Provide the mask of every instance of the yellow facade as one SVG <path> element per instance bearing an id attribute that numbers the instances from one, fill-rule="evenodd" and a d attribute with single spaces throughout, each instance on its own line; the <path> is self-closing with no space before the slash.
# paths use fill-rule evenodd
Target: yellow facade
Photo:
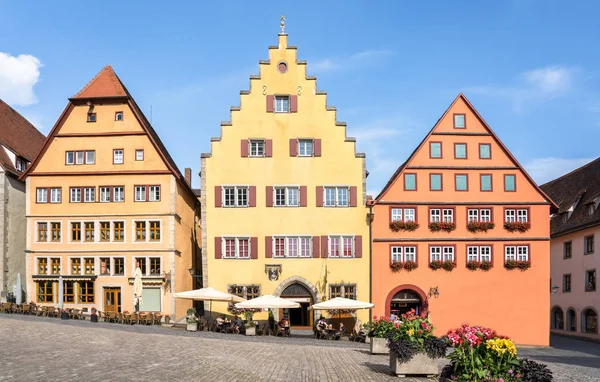
<path id="1" fill-rule="evenodd" d="M 50 134 L 44 147 L 25 175 L 28 195 L 27 206 L 27 283 L 28 299 L 42 305 L 58 306 L 58 277 L 62 276 L 65 290 L 63 298 L 65 308 L 95 308 L 101 311 L 134 311 L 132 276 L 138 260 L 143 272 L 144 297 L 139 310 L 158 312 L 176 319 L 182 318 L 192 303 L 173 298 L 174 292 L 192 289 L 192 279 L 189 273 L 197 245 L 192 241 L 197 201 L 190 186 L 177 169 L 150 125 L 111 69 L 107 67 L 70 102 Z M 122 91 L 115 95 L 105 92 L 107 82 L 121 87 Z M 84 164 L 78 164 L 77 152 L 84 152 Z M 60 223 L 60 238 L 52 231 Z M 95 114 L 95 121 L 88 121 L 90 112 Z M 60 201 L 56 196 L 57 189 L 61 190 Z M 121 156 L 113 150 L 123 150 Z"/>
<path id="2" fill-rule="evenodd" d="M 202 155 L 201 161 L 203 285 L 250 297 L 249 289 L 258 288 L 261 295 L 272 294 L 302 301 L 303 309 L 275 313 L 276 319 L 283 313 L 289 315 L 292 325 L 310 326 L 315 316 L 304 309 L 311 303 L 327 300 L 338 292 L 365 302 L 369 300 L 369 243 L 365 186 L 366 178 L 365 155 L 355 153 L 355 139 L 346 137 L 346 124 L 336 121 L 335 109 L 326 105 L 326 93 L 317 90 L 315 77 L 306 76 L 306 62 L 297 60 L 297 48 L 287 45 L 287 34 L 280 34 L 278 44 L 269 48 L 269 61 L 260 61 L 260 75 L 250 77 L 250 90 L 241 92 L 240 108 L 231 108 L 231 121 L 222 123 L 221 138 L 211 138 L 211 153 Z M 273 195 L 273 205 L 277 204 L 275 190 L 278 186 L 299 189 L 300 199 L 305 198 L 306 206 L 270 206 L 268 193 Z M 349 197 L 356 196 L 356 206 L 323 207 L 326 190 L 320 188 L 337 187 Z M 227 207 L 225 190 L 233 186 L 248 189 L 249 206 Z M 253 246 L 251 238 L 247 244 L 238 244 L 252 237 L 255 241 L 250 258 L 227 258 L 227 240 L 240 239 L 235 247 L 236 256 L 246 256 L 244 245 Z M 244 146 L 264 140 L 265 155 L 253 157 L 251 150 L 245 157 Z M 335 253 L 330 247 L 349 237 L 342 247 L 348 258 L 332 258 Z M 312 155 L 301 156 L 298 140 L 312 141 Z M 227 304 L 213 302 L 212 313 L 227 313 Z M 288 97 L 288 112 L 277 112 L 278 101 L 282 111 L 286 110 L 284 102 L 279 96 Z M 357 316 L 363 321 L 368 320 L 368 311 L 358 311 Z M 310 245 L 310 249 L 293 249 L 302 243 Z M 291 258 L 309 252 L 316 256 Z M 345 243 L 353 243 L 352 253 Z M 261 314 L 256 319 L 266 319 L 266 314 Z M 275 245 L 283 245 L 285 249 L 277 249 Z M 323 255 L 324 242 L 328 250 Z M 270 269 L 281 271 L 270 274 Z M 321 148 L 317 155 L 318 140 Z"/>

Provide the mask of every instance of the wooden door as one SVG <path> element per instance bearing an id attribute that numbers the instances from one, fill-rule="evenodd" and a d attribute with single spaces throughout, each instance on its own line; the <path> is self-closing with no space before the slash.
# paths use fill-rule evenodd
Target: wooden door
<path id="1" fill-rule="evenodd" d="M 112 312 L 117 313 L 121 312 L 121 288 L 104 288 L 104 312 Z"/>

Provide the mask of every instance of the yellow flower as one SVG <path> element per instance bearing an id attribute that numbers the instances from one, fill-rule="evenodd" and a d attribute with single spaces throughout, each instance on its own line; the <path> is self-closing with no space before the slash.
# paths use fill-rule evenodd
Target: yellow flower
<path id="1" fill-rule="evenodd" d="M 413 336 L 414 334 L 414 329 L 409 329 L 408 331 L 407 329 L 407 333 L 409 336 Z"/>

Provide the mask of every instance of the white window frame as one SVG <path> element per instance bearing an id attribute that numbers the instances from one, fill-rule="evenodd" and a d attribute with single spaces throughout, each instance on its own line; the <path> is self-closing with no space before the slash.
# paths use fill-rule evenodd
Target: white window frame
<path id="1" fill-rule="evenodd" d="M 356 253 L 355 242 L 355 235 L 328 235 L 328 258 L 354 258 Z M 350 256 L 344 255 L 344 240 L 351 240 L 352 252 Z M 332 247 L 334 242 L 333 238 L 337 241 L 338 249 L 338 256 L 332 256 Z"/>
<path id="2" fill-rule="evenodd" d="M 516 246 L 505 246 L 505 250 L 504 248 L 505 254 L 505 262 L 511 260 L 517 261 L 517 253 Z"/>
<path id="3" fill-rule="evenodd" d="M 416 252 L 416 246 L 404 246 L 404 261 L 406 262 L 411 261 L 415 262 L 417 261 Z"/>
<path id="4" fill-rule="evenodd" d="M 123 121 L 124 117 L 123 112 L 116 112 L 115 115 L 115 121 Z"/>
<path id="5" fill-rule="evenodd" d="M 468 222 L 478 222 L 479 220 L 479 209 L 468 209 L 467 213 L 468 215 Z"/>
<path id="6" fill-rule="evenodd" d="M 430 262 L 437 261 L 442 261 L 442 247 L 440 246 L 431 246 L 429 248 Z"/>
<path id="7" fill-rule="evenodd" d="M 392 208 L 391 211 L 391 221 L 402 221 L 403 217 L 403 209 L 401 208 Z"/>
<path id="8" fill-rule="evenodd" d="M 274 107 L 273 109 L 275 113 L 290 113 L 290 100 L 291 102 L 290 96 L 284 95 L 277 95 L 273 97 Z M 285 102 L 283 101 L 287 101 L 287 105 Z"/>
<path id="9" fill-rule="evenodd" d="M 313 248 L 312 244 L 313 238 L 312 236 L 302 235 L 294 236 L 273 236 L 272 241 L 272 250 L 273 258 L 312 258 Z M 282 238 L 284 241 L 284 252 L 283 256 L 279 255 L 277 251 L 276 243 L 277 239 L 281 240 Z M 308 242 L 308 253 L 303 254 L 302 251 L 303 245 L 303 241 Z M 292 246 L 292 241 L 296 241 L 296 247 L 297 251 L 295 255 L 290 250 Z"/>
<path id="10" fill-rule="evenodd" d="M 85 151 L 85 164 L 95 164 L 95 151 Z"/>
<path id="11" fill-rule="evenodd" d="M 124 162 L 124 150 L 122 149 L 113 149 L 113 164 L 123 164 Z"/>
<path id="12" fill-rule="evenodd" d="M 245 207 L 249 207 L 250 197 L 249 186 L 245 185 L 238 185 L 234 186 L 222 186 L 222 207 L 233 208 Z M 233 204 L 227 204 L 227 198 L 226 196 L 228 189 L 229 191 L 233 190 Z M 242 205 L 241 200 L 243 198 L 242 193 L 245 192 L 245 199 L 246 203 Z"/>
<path id="13" fill-rule="evenodd" d="M 70 191 L 70 203 L 78 203 L 82 202 L 82 189 L 78 187 L 76 188 L 71 188 Z"/>
<path id="14" fill-rule="evenodd" d="M 248 144 L 249 148 L 248 153 L 249 157 L 265 157 L 266 155 L 266 141 L 263 139 L 250 139 Z"/>
<path id="15" fill-rule="evenodd" d="M 442 249 L 443 261 L 450 261 L 455 262 L 455 248 L 452 246 L 443 246 Z"/>
<path id="16" fill-rule="evenodd" d="M 431 209 L 430 210 L 430 223 L 436 223 L 441 222 L 441 209 L 437 208 L 433 208 Z"/>
<path id="17" fill-rule="evenodd" d="M 517 221 L 516 214 L 516 210 L 514 209 L 506 209 L 505 212 L 505 222 L 511 223 Z"/>
<path id="18" fill-rule="evenodd" d="M 416 209 L 414 208 L 404 208 L 404 221 L 406 222 L 410 221 L 415 222 L 416 220 Z"/>
<path id="19" fill-rule="evenodd" d="M 36 195 L 36 199 L 37 203 L 48 203 L 48 188 L 37 188 Z"/>
<path id="20" fill-rule="evenodd" d="M 273 206 L 278 207 L 300 207 L 300 186 L 273 186 Z M 284 199 L 283 204 L 279 204 L 280 200 L 277 195 L 277 192 L 283 190 L 283 195 Z M 295 192 L 295 196 L 293 198 L 292 196 Z M 295 200 L 296 203 L 291 203 Z"/>
<path id="21" fill-rule="evenodd" d="M 144 150 L 142 149 L 136 149 L 135 152 L 135 160 L 138 161 L 144 161 Z"/>
<path id="22" fill-rule="evenodd" d="M 492 210 L 488 208 L 484 208 L 486 209 L 480 209 L 479 212 L 479 218 L 481 222 L 491 222 L 492 220 Z"/>
<path id="23" fill-rule="evenodd" d="M 154 202 L 156 202 L 161 200 L 161 189 L 160 185 L 152 185 L 154 186 L 149 186 L 149 201 Z"/>
<path id="24" fill-rule="evenodd" d="M 448 223 L 453 223 L 454 221 L 454 210 L 452 209 L 442 209 L 442 221 Z"/>
<path id="25" fill-rule="evenodd" d="M 474 261 L 479 261 L 479 247 L 477 246 L 467 246 L 467 262 Z"/>
<path id="26" fill-rule="evenodd" d="M 62 188 L 51 188 L 50 191 L 50 203 L 61 203 L 62 201 Z"/>
<path id="27" fill-rule="evenodd" d="M 529 247 L 527 246 L 517 246 L 517 260 L 520 261 L 529 261 Z"/>
<path id="28" fill-rule="evenodd" d="M 76 151 L 75 154 L 75 165 L 81 165 L 85 164 L 85 151 Z"/>
<path id="29" fill-rule="evenodd" d="M 391 262 L 394 263 L 399 262 L 403 262 L 404 258 L 404 247 L 402 246 L 392 246 L 390 255 L 391 257 Z"/>
<path id="30" fill-rule="evenodd" d="M 111 202 L 111 187 L 106 187 L 102 186 L 100 187 L 99 188 L 100 193 L 99 198 L 99 202 L 104 203 Z"/>
<path id="31" fill-rule="evenodd" d="M 479 258 L 481 262 L 486 261 L 491 262 L 492 260 L 492 247 L 490 246 L 480 246 L 479 249 Z"/>
<path id="32" fill-rule="evenodd" d="M 314 140 L 312 139 L 298 139 L 298 149 L 297 147 L 298 156 L 303 157 L 313 157 L 314 155 Z"/>
<path id="33" fill-rule="evenodd" d="M 76 155 L 74 151 L 66 151 L 65 156 L 65 161 L 66 165 L 75 165 L 75 155 Z"/>
<path id="34" fill-rule="evenodd" d="M 113 202 L 124 202 L 124 191 L 125 187 L 123 186 L 114 186 L 112 192 L 113 190 L 113 196 L 112 198 Z M 121 198 L 117 198 L 117 195 L 121 196 L 119 197 Z"/>
<path id="35" fill-rule="evenodd" d="M 223 259 L 252 259 L 252 254 L 251 252 L 252 248 L 251 238 L 243 236 L 239 237 L 232 237 L 228 236 L 222 238 L 222 250 L 221 254 Z M 226 247 L 226 240 L 235 240 L 235 254 L 233 257 L 227 256 Z M 240 241 L 248 241 L 248 256 L 240 257 Z"/>
<path id="36" fill-rule="evenodd" d="M 521 223 L 528 222 L 528 210 L 526 209 L 517 209 L 516 212 L 516 218 L 518 222 L 523 222 Z"/>
<path id="37" fill-rule="evenodd" d="M 135 186 L 134 189 L 134 201 L 137 202 L 145 202 L 146 200 L 146 187 L 148 186 Z"/>
<path id="38" fill-rule="evenodd" d="M 350 186 L 323 186 L 323 202 L 324 200 L 323 207 L 350 207 Z M 328 189 L 329 191 L 333 190 L 334 194 L 334 200 L 328 199 L 327 195 Z M 345 204 L 343 199 L 340 194 L 340 191 L 346 191 Z M 330 203 L 327 202 L 334 202 Z"/>
<path id="39" fill-rule="evenodd" d="M 92 203 L 96 201 L 95 198 L 95 194 L 96 188 L 94 187 L 84 187 L 83 190 L 84 198 L 84 202 L 87 203 Z"/>

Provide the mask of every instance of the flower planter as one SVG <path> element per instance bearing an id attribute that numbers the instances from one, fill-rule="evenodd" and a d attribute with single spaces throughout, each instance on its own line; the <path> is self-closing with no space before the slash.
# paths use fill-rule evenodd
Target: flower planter
<path id="1" fill-rule="evenodd" d="M 246 327 L 245 334 L 247 336 L 255 336 L 256 334 L 256 327 L 254 326 L 250 326 L 252 327 Z"/>
<path id="2" fill-rule="evenodd" d="M 198 329 L 198 323 L 196 322 L 192 323 L 187 323 L 187 331 L 197 331 Z"/>
<path id="3" fill-rule="evenodd" d="M 64 320 L 68 320 L 69 318 L 69 313 L 67 312 L 62 312 L 60 316 L 61 319 Z"/>
<path id="4" fill-rule="evenodd" d="M 423 353 L 416 353 L 410 361 L 403 363 L 398 362 L 396 355 L 392 352 L 390 355 L 390 368 L 393 374 L 403 376 L 421 375 L 431 377 L 438 374 L 438 365 L 437 360 L 432 359 Z"/>
<path id="5" fill-rule="evenodd" d="M 370 350 L 371 354 L 389 354 L 389 349 L 387 346 L 387 339 L 385 338 L 372 337 L 370 343 Z"/>
<path id="6" fill-rule="evenodd" d="M 165 315 L 164 318 L 164 322 L 165 324 L 169 324 L 170 322 L 170 317 L 169 315 Z"/>
<path id="7" fill-rule="evenodd" d="M 90 317 L 90 321 L 92 322 L 96 322 L 97 324 L 98 320 L 98 316 L 96 314 L 92 314 Z"/>

